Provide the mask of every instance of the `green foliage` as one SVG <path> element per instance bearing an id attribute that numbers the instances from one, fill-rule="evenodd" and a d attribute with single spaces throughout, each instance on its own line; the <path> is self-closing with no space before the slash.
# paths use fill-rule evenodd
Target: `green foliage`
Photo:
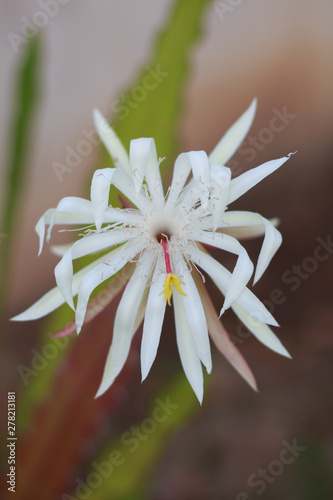
<path id="1" fill-rule="evenodd" d="M 0 231 L 2 234 L 0 249 L 1 254 L 0 263 L 1 284 L 0 297 L 0 316 L 3 307 L 8 283 L 8 271 L 11 245 L 12 245 L 14 223 L 20 208 L 20 198 L 27 175 L 26 168 L 29 149 L 29 144 L 33 127 L 39 87 L 38 82 L 38 76 L 40 65 L 40 37 L 35 35 L 29 42 L 25 50 L 24 56 L 19 71 L 14 96 L 15 106 L 12 113 L 11 133 L 8 139 L 9 149 L 9 156 L 8 163 L 5 170 L 5 182 L 6 186 L 3 210 L 3 219 L 1 222 Z"/>
<path id="2" fill-rule="evenodd" d="M 157 39 L 154 54 L 139 76 L 138 80 L 123 94 L 113 102 L 114 113 L 112 125 L 127 149 L 131 139 L 141 137 L 154 137 L 159 157 L 165 158 L 170 166 L 179 147 L 178 124 L 183 105 L 182 100 L 184 88 L 189 69 L 189 56 L 194 44 L 199 39 L 202 14 L 211 0 L 182 0 L 175 2 L 168 23 Z M 105 162 L 111 162 L 110 158 L 105 158 Z"/>

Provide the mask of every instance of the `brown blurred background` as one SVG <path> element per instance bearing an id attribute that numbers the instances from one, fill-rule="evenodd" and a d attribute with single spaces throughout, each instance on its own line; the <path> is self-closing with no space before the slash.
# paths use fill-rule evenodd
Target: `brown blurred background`
<path id="1" fill-rule="evenodd" d="M 284 242 L 272 264 L 253 291 L 270 307 L 281 326 L 278 334 L 293 356 L 292 362 L 272 353 L 244 334 L 231 314 L 226 314 L 225 323 L 255 373 L 261 392 L 253 394 L 218 354 L 214 354 L 214 367 L 203 405 L 190 425 L 178 432 L 170 442 L 151 479 L 151 498 L 160 500 L 257 498 L 259 488 L 248 484 L 248 477 L 278 458 L 286 439 L 289 444 L 295 439 L 306 448 L 294 462 L 275 475 L 259 495 L 261 499 L 307 500 L 332 498 L 333 436 L 332 432 L 333 306 L 332 190 L 333 68 L 333 3 L 328 0 L 277 1 L 269 0 L 238 1 L 213 2 L 204 21 L 204 36 L 191 58 L 191 73 L 184 97 L 184 113 L 180 131 L 183 150 L 204 149 L 209 152 L 224 132 L 246 108 L 255 95 L 258 99 L 258 111 L 247 142 L 230 165 L 236 174 L 269 160 L 297 150 L 296 154 L 277 172 L 235 203 L 232 208 L 257 211 L 267 217 L 279 216 Z M 16 314 L 54 285 L 53 269 L 57 259 L 46 252 L 37 259 L 38 242 L 33 227 L 43 212 L 67 195 L 87 196 L 86 185 L 98 157 L 97 147 L 59 182 L 52 166 L 55 161 L 64 162 L 67 147 L 75 148 L 83 137 L 83 130 L 92 130 L 91 110 L 97 106 L 110 119 L 112 103 L 122 89 L 129 85 L 150 54 L 155 34 L 162 25 L 172 2 L 168 0 L 106 1 L 70 0 L 44 28 L 43 84 L 25 194 L 21 202 L 21 216 L 16 228 L 16 252 L 13 256 L 8 316 Z M 6 141 L 12 105 L 12 87 L 20 54 L 13 50 L 6 33 L 21 32 L 24 17 L 31 18 L 40 7 L 37 1 L 1 2 L 3 35 L 0 41 L 1 70 L 0 137 L 1 163 L 6 157 Z M 159 379 L 170 358 L 176 359 L 174 340 L 164 338 L 159 352 L 162 368 L 154 367 L 152 371 Z M 254 259 L 257 254 L 260 241 L 252 241 L 246 246 Z M 132 392 L 151 393 L 138 382 Z M 23 328 L 15 325 L 16 340 Z M 1 170 L 1 190 L 5 185 Z"/>

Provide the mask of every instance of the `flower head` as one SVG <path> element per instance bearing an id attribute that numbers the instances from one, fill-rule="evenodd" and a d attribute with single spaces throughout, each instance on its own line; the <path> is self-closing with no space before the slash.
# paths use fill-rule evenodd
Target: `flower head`
<path id="1" fill-rule="evenodd" d="M 251 332 L 264 344 L 282 355 L 289 356 L 287 352 L 268 325 L 278 325 L 272 315 L 247 287 L 255 267 L 238 239 L 264 235 L 264 239 L 255 270 L 254 283 L 261 277 L 282 241 L 281 235 L 275 227 L 275 221 L 269 221 L 257 213 L 228 210 L 229 205 L 284 163 L 289 156 L 267 162 L 231 180 L 231 171 L 225 164 L 243 141 L 253 120 L 257 103 L 255 99 L 246 111 L 229 130 L 209 156 L 203 151 L 193 151 L 179 155 L 175 163 L 171 185 L 165 197 L 160 174 L 160 164 L 153 139 L 144 138 L 131 140 L 129 156 L 113 130 L 97 110 L 94 114 L 96 129 L 114 161 L 116 167 L 95 170 L 91 185 L 90 200 L 74 197 L 63 198 L 56 208 L 48 210 L 36 225 L 42 251 L 46 225 L 48 225 L 47 241 L 55 224 L 82 225 L 87 229 L 84 235 L 66 249 L 55 249 L 62 257 L 55 269 L 56 287 L 23 313 L 13 319 L 22 321 L 42 317 L 66 302 L 75 312 L 76 329 L 79 334 L 84 322 L 91 293 L 102 283 L 120 273 L 132 272 L 121 299 L 115 317 L 112 342 L 98 395 L 102 394 L 110 387 L 125 363 L 138 324 L 144 319 L 141 349 L 142 380 L 146 378 L 156 356 L 167 303 L 173 303 L 177 343 L 182 364 L 188 379 L 201 403 L 203 395 L 203 379 L 201 362 L 210 373 L 212 365 L 209 334 L 218 348 L 252 387 L 256 387 L 253 376 L 241 355 L 229 339 L 217 315 L 204 286 L 203 272 L 209 276 L 224 296 L 220 316 L 230 307 Z M 205 245 L 236 254 L 237 260 L 232 274 L 208 253 Z M 73 260 L 99 251 L 106 251 L 104 255 L 77 273 L 73 275 Z M 120 209 L 109 206 L 109 193 L 112 185 L 119 189 L 128 200 L 126 208 Z M 76 307 L 73 299 L 77 295 Z"/>

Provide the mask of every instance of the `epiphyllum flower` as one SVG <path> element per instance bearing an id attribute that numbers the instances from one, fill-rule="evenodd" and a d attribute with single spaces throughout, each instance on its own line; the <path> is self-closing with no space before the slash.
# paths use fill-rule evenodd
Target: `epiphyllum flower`
<path id="1" fill-rule="evenodd" d="M 114 161 L 116 167 L 97 170 L 92 179 L 90 200 L 74 197 L 63 198 L 55 209 L 48 210 L 37 224 L 36 229 L 40 239 L 40 253 L 43 246 L 45 226 L 49 225 L 47 236 L 49 241 L 53 226 L 57 224 L 83 225 L 90 228 L 85 235 L 66 250 L 55 269 L 56 287 L 23 313 L 13 318 L 20 321 L 40 318 L 66 302 L 75 312 L 76 329 L 79 334 L 84 322 L 90 296 L 97 286 L 123 270 L 123 274 L 134 270 L 123 293 L 115 318 L 112 342 L 97 397 L 109 388 L 121 370 L 127 358 L 133 336 L 144 315 L 141 355 L 142 379 L 146 378 L 156 356 L 167 303 L 173 303 L 178 349 L 185 373 L 200 402 L 203 396 L 203 378 L 201 362 L 210 373 L 212 366 L 209 333 L 219 349 L 252 387 L 256 388 L 253 376 L 242 356 L 229 339 L 217 315 L 204 286 L 203 273 L 207 274 L 225 297 L 220 314 L 231 307 L 237 316 L 260 341 L 273 350 L 285 356 L 289 355 L 268 325 L 278 326 L 272 315 L 247 287 L 254 267 L 246 251 L 239 242 L 240 238 L 265 235 L 255 271 L 254 282 L 259 280 L 281 243 L 282 238 L 274 224 L 257 213 L 226 210 L 234 201 L 283 164 L 290 156 L 267 162 L 231 180 L 231 170 L 224 166 L 245 138 L 254 117 L 256 105 L 255 99 L 248 109 L 229 130 L 209 156 L 203 150 L 180 154 L 175 163 L 171 186 L 164 196 L 154 139 L 142 138 L 131 141 L 129 155 L 115 134 L 97 110 L 94 115 L 96 129 Z M 238 257 L 232 274 L 206 251 L 205 245 L 229 252 Z M 77 273 L 73 275 L 73 260 L 106 249 L 108 253 Z M 119 209 L 109 206 L 109 192 L 112 184 L 131 201 L 125 205 L 134 207 Z M 75 307 L 73 298 L 76 294 L 78 299 Z"/>

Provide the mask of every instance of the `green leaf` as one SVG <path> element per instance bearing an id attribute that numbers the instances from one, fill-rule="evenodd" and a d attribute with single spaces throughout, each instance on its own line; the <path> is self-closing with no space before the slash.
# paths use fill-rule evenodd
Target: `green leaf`
<path id="1" fill-rule="evenodd" d="M 11 126 L 11 133 L 9 139 L 9 160 L 6 168 L 5 179 L 6 190 L 3 211 L 3 219 L 0 226 L 1 232 L 0 250 L 1 254 L 0 263 L 1 286 L 0 295 L 0 317 L 6 295 L 5 293 L 8 283 L 8 273 L 10 253 L 12 242 L 12 238 L 14 233 L 13 229 L 20 205 L 19 201 L 26 176 L 26 170 L 31 134 L 33 130 L 33 122 L 35 114 L 39 84 L 38 80 L 40 64 L 40 37 L 36 36 L 29 40 L 25 51 L 21 67 L 20 67 L 14 96 L 15 106 L 12 114 L 13 118 Z"/>
<path id="2" fill-rule="evenodd" d="M 112 125 L 116 131 L 126 148 L 128 148 L 130 140 L 139 137 L 153 137 L 156 143 L 158 156 L 162 158 L 166 157 L 167 164 L 171 166 L 175 155 L 179 147 L 178 125 L 183 106 L 183 92 L 189 69 L 189 57 L 194 44 L 201 34 L 201 19 L 205 9 L 212 0 L 184 0 L 174 2 L 169 21 L 157 40 L 155 53 L 149 62 L 142 71 L 137 81 L 123 94 L 110 105 L 114 112 L 112 119 Z M 110 157 L 103 159 L 111 165 Z"/>

